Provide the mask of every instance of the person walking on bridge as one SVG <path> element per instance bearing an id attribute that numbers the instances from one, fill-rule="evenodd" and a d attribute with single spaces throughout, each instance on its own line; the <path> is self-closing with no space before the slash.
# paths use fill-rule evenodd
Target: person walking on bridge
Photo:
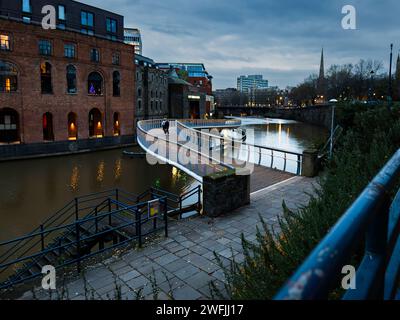
<path id="1" fill-rule="evenodd" d="M 169 127 L 170 125 L 168 119 L 165 121 L 165 132 L 168 136 L 169 134 Z"/>

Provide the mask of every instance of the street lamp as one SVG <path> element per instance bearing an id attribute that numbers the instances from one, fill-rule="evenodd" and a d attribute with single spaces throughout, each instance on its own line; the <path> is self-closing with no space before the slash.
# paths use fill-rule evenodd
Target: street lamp
<path id="1" fill-rule="evenodd" d="M 391 50 L 390 55 L 390 59 L 389 76 L 389 94 L 388 98 L 389 102 L 388 106 L 390 110 L 392 103 L 392 67 L 393 49 L 393 44 L 391 44 L 390 47 Z"/>
<path id="2" fill-rule="evenodd" d="M 330 143 L 330 145 L 329 158 L 332 159 L 333 151 L 333 146 L 334 132 L 335 114 L 335 106 L 338 101 L 339 100 L 333 99 L 329 100 L 329 102 L 332 106 L 331 126 Z"/>

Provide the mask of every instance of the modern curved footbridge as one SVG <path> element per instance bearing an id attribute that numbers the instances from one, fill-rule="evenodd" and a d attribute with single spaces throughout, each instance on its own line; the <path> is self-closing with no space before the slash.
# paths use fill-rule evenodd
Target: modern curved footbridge
<path id="1" fill-rule="evenodd" d="M 245 141 L 220 134 L 221 129 L 236 129 L 242 125 L 241 120 L 232 119 L 218 120 L 169 120 L 170 125 L 169 134 L 165 134 L 162 128 L 162 120 L 147 120 L 139 121 L 137 125 L 137 141 L 141 148 L 147 152 L 149 163 L 167 163 L 185 172 L 202 183 L 205 176 L 217 174 L 234 170 L 237 175 L 249 175 L 260 167 L 276 169 L 280 172 L 285 172 L 297 175 L 302 173 L 303 154 L 290 151 L 267 147 L 254 144 L 254 136 L 248 133 Z"/>

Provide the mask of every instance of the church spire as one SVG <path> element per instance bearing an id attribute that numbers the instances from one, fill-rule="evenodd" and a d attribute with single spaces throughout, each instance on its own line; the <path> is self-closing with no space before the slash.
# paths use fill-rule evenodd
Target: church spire
<path id="1" fill-rule="evenodd" d="M 320 80 L 325 78 L 324 59 L 324 49 L 322 48 L 321 56 L 320 69 L 319 78 Z"/>
<path id="2" fill-rule="evenodd" d="M 320 97 L 321 95 L 321 100 L 323 100 L 326 98 L 325 95 L 326 94 L 325 89 L 325 75 L 324 56 L 324 50 L 322 47 L 321 55 L 320 68 L 318 81 L 317 86 L 317 93 Z"/>

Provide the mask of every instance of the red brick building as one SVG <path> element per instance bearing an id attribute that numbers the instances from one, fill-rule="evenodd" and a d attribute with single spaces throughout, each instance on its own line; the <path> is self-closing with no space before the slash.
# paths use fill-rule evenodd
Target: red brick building
<path id="1" fill-rule="evenodd" d="M 77 32 L 61 30 L 44 30 L 40 26 L 0 18 L 0 143 L 29 143 L 51 141 L 61 141 L 129 135 L 134 134 L 135 79 L 134 48 L 119 41 L 112 41 L 105 38 L 81 34 Z"/>

